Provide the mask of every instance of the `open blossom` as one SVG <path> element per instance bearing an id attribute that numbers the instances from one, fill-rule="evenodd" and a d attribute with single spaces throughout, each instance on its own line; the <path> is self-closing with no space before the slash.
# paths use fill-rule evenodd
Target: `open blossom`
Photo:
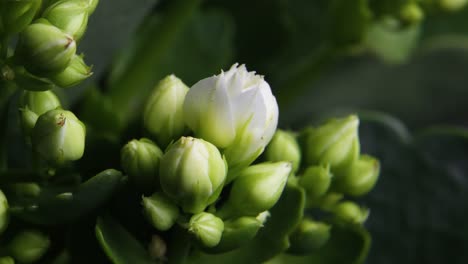
<path id="1" fill-rule="evenodd" d="M 224 154 L 230 167 L 247 166 L 260 155 L 275 133 L 278 121 L 278 106 L 276 100 L 271 91 L 269 84 L 264 80 L 263 76 L 257 75 L 253 72 L 248 72 L 245 65 L 234 64 L 228 72 L 222 72 L 218 75 L 203 79 L 193 85 L 187 94 L 184 104 L 184 119 L 188 126 L 194 131 L 196 135 L 212 143 L 218 147 L 224 149 Z"/>

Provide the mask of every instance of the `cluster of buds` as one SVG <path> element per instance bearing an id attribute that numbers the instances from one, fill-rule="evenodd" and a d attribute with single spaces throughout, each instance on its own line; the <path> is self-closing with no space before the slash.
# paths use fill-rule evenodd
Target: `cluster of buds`
<path id="1" fill-rule="evenodd" d="M 66 0 L 54 1 L 48 6 L 41 0 L 18 1 L 14 0 L 1 0 L 2 6 L 0 20 L 2 26 L 0 34 L 8 38 L 15 34 L 19 34 L 14 54 L 9 60 L 9 67 L 13 72 L 12 80 L 22 89 L 34 91 L 42 91 L 49 90 L 54 87 L 69 87 L 77 84 L 92 75 L 91 67 L 87 66 L 83 59 L 83 55 L 76 54 L 77 48 L 77 43 L 83 35 L 87 26 L 88 18 L 96 7 L 98 0 Z"/>
<path id="2" fill-rule="evenodd" d="M 288 161 L 267 162 L 252 164 L 263 152 L 275 133 L 278 120 L 278 106 L 269 86 L 263 77 L 247 71 L 244 65 L 239 66 L 235 64 L 227 72 L 201 80 L 190 88 L 173 74 L 160 81 L 147 101 L 144 113 L 144 127 L 150 139 L 131 140 L 121 150 L 121 165 L 136 189 L 147 196 L 142 197 L 143 212 L 150 224 L 160 231 L 166 231 L 178 225 L 186 230 L 202 249 L 212 252 L 222 252 L 236 248 L 253 238 L 266 221 L 268 212 L 279 199 L 294 165 Z"/>
<path id="3" fill-rule="evenodd" d="M 333 119 L 320 126 L 306 128 L 297 135 L 291 132 L 278 130 L 266 151 L 265 158 L 270 161 L 286 160 L 294 164 L 294 176 L 290 176 L 290 180 L 305 190 L 307 201 L 306 210 L 311 208 L 324 211 L 319 216 L 327 215 L 332 217 L 319 220 L 310 218 L 310 214 L 305 213 L 305 217 L 290 237 L 291 246 L 288 251 L 292 254 L 306 254 L 324 246 L 330 237 L 330 231 L 334 224 L 347 225 L 361 225 L 368 218 L 368 209 L 358 206 L 355 202 L 343 199 L 346 195 L 353 198 L 367 194 L 376 184 L 380 169 L 379 161 L 371 156 L 361 154 L 358 133 L 359 120 L 355 114 L 344 118 Z"/>

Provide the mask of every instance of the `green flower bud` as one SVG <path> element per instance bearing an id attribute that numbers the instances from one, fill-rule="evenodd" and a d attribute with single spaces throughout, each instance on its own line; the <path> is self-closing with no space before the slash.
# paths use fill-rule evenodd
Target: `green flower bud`
<path id="1" fill-rule="evenodd" d="M 26 136 L 30 136 L 39 116 L 51 110 L 55 109 L 60 106 L 60 102 L 57 96 L 51 91 L 36 92 L 30 91 L 24 91 L 19 103 L 20 118 L 21 124 L 24 130 Z"/>
<path id="2" fill-rule="evenodd" d="M 161 186 L 165 193 L 179 204 L 185 212 L 192 213 L 202 212 L 206 207 L 217 199 L 223 187 L 226 178 L 227 168 L 226 164 L 218 149 L 210 143 L 201 139 L 189 137 L 183 137 L 175 143 L 171 145 L 161 160 L 160 173 L 160 178 Z"/>
<path id="3" fill-rule="evenodd" d="M 8 225 L 9 218 L 8 209 L 9 207 L 7 199 L 3 192 L 0 189 L 0 234 L 5 230 Z"/>
<path id="4" fill-rule="evenodd" d="M 400 18 L 404 25 L 414 25 L 420 23 L 424 18 L 424 12 L 421 7 L 417 3 L 413 2 L 408 2 L 408 3 L 402 6 L 400 12 Z"/>
<path id="5" fill-rule="evenodd" d="M 223 232 L 224 228 L 224 224 L 222 220 L 214 215 L 206 212 L 202 212 L 192 216 L 189 223 L 189 227 L 188 231 L 204 246 L 209 248 L 218 245 L 221 239 Z"/>
<path id="6" fill-rule="evenodd" d="M 231 191 L 228 199 L 221 209 L 219 210 L 218 215 L 224 219 L 241 216 L 255 216 L 262 212 L 270 209 L 278 200 L 282 193 L 292 168 L 291 162 L 277 162 L 275 163 L 263 163 L 250 166 L 242 170 L 239 175 L 233 183 Z"/>
<path id="7" fill-rule="evenodd" d="M 173 75 L 169 75 L 160 81 L 153 91 L 146 104 L 143 119 L 144 117 L 144 128 L 155 138 L 157 142 L 163 146 L 167 146 L 172 140 L 180 138 L 186 130 L 186 127 L 183 118 L 183 105 L 185 97 L 189 89 L 180 79 Z"/>
<path id="8" fill-rule="evenodd" d="M 0 264 L 15 264 L 15 263 L 14 259 L 8 256 L 4 256 L 6 257 L 0 257 Z"/>
<path id="9" fill-rule="evenodd" d="M 85 141 L 85 126 L 72 112 L 60 109 L 55 109 L 42 114 L 38 119 L 36 124 L 32 132 L 32 142 L 33 148 L 37 154 L 47 161 L 53 164 L 58 165 L 66 161 L 71 161 L 80 159 L 84 153 Z"/>
<path id="10" fill-rule="evenodd" d="M 321 248 L 326 244 L 330 237 L 330 230 L 331 226 L 325 223 L 308 219 L 303 219 L 295 231 L 291 234 L 289 238 L 290 242 L 290 246 L 288 249 L 288 253 L 299 255 L 306 255 L 313 251 Z"/>
<path id="11" fill-rule="evenodd" d="M 448 11 L 457 11 L 465 7 L 465 6 L 468 2 L 467 0 L 439 0 L 439 4 L 441 7 L 442 8 Z"/>
<path id="12" fill-rule="evenodd" d="M 132 181 L 139 190 L 146 192 L 152 192 L 159 184 L 159 178 L 158 176 L 160 160 L 163 154 L 159 147 L 150 140 L 145 138 L 139 140 L 133 139 L 124 146 L 121 151 L 121 164 L 124 171 L 128 174 L 130 181 Z"/>
<path id="13" fill-rule="evenodd" d="M 334 212 L 337 219 L 338 220 L 346 223 L 355 224 L 361 224 L 365 222 L 368 217 L 369 213 L 369 209 L 359 207 L 356 203 L 349 201 L 345 201 L 338 204 L 333 208 L 333 212 Z"/>
<path id="14" fill-rule="evenodd" d="M 297 172 L 300 164 L 301 158 L 301 152 L 298 144 L 294 134 L 293 133 L 280 130 L 277 130 L 269 145 L 267 147 L 265 153 L 265 157 L 267 161 L 277 162 L 278 161 L 290 161 L 292 164 L 293 172 Z"/>
<path id="15" fill-rule="evenodd" d="M 42 0 L 3 0 L 1 3 L 0 20 L 1 18 L 0 24 L 2 24 L 4 31 L 8 34 L 15 34 L 25 29 L 32 21 L 41 7 Z"/>
<path id="16" fill-rule="evenodd" d="M 324 195 L 328 190 L 331 184 L 332 175 L 330 172 L 330 166 L 311 166 L 306 169 L 303 175 L 299 179 L 299 184 L 306 190 L 307 198 L 311 199 L 315 199 Z"/>
<path id="17" fill-rule="evenodd" d="M 20 33 L 15 55 L 18 59 L 25 67 L 29 71 L 36 74 L 44 74 L 63 71 L 69 64 L 76 51 L 76 44 L 74 40 L 70 35 L 63 33 L 60 29 L 42 20 L 41 21 L 30 25 L 23 31 Z"/>
<path id="18" fill-rule="evenodd" d="M 358 127 L 359 121 L 356 115 L 352 115 L 345 118 L 337 119 L 332 119 L 323 125 L 316 128 L 312 128 L 306 129 L 302 136 L 305 146 L 305 161 L 306 165 L 324 165 L 329 164 L 332 172 L 336 174 L 346 169 L 358 158 L 360 149 L 358 134 Z"/>
<path id="19" fill-rule="evenodd" d="M 11 255 L 17 260 L 22 263 L 31 263 L 35 262 L 41 258 L 45 253 L 48 249 L 50 245 L 50 241 L 48 237 L 44 234 L 36 230 L 27 230 L 16 234 L 8 246 Z"/>
<path id="20" fill-rule="evenodd" d="M 42 16 L 46 19 L 53 25 L 60 29 L 64 32 L 72 36 L 77 41 L 82 37 L 86 29 L 88 20 L 88 8 L 89 4 L 88 1 L 78 0 L 61 0 L 48 7 L 44 12 Z"/>
<path id="21" fill-rule="evenodd" d="M 25 67 L 18 67 L 15 71 L 15 78 L 14 78 L 16 83 L 20 88 L 31 91 L 45 91 L 53 89 L 55 87 L 54 85 L 49 79 L 36 76 L 28 72 L 23 68 Z"/>
<path id="22" fill-rule="evenodd" d="M 211 248 L 206 251 L 209 253 L 221 253 L 229 251 L 237 248 L 243 245 L 247 242 L 254 238 L 260 228 L 263 227 L 263 221 L 255 217 L 249 217 L 245 216 L 234 219 L 231 219 L 224 222 L 224 230 L 221 239 L 219 243 L 216 247 Z"/>
<path id="23" fill-rule="evenodd" d="M 174 224 L 179 216 L 179 210 L 177 206 L 167 197 L 161 193 L 155 193 L 149 197 L 142 197 L 142 202 L 144 213 L 151 224 L 157 229 L 161 231 L 165 231 L 171 228 Z"/>
<path id="24" fill-rule="evenodd" d="M 369 192 L 375 185 L 377 181 L 379 175 L 380 169 L 380 164 L 378 160 L 370 156 L 366 155 L 362 155 L 352 166 L 348 173 L 339 178 L 337 184 L 339 189 L 343 192 L 350 195 L 355 196 L 360 196 L 365 194 Z"/>
<path id="25" fill-rule="evenodd" d="M 84 55 L 77 55 L 75 54 L 72 58 L 69 65 L 61 72 L 48 77 L 57 85 L 64 88 L 68 87 L 73 86 L 83 81 L 92 75 L 91 69 L 93 68 L 86 65 L 83 59 Z"/>
<path id="26" fill-rule="evenodd" d="M 99 2 L 99 0 L 86 0 L 88 3 L 88 8 L 87 10 L 89 15 L 91 15 L 95 10 Z"/>

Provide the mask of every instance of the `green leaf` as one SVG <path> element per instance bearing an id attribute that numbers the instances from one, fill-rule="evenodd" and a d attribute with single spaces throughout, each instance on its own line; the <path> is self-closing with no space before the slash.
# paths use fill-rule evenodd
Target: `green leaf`
<path id="1" fill-rule="evenodd" d="M 285 189 L 279 201 L 270 211 L 271 215 L 264 226 L 253 240 L 248 242 L 242 247 L 227 253 L 215 255 L 201 254 L 198 259 L 193 259 L 192 263 L 221 263 L 225 264 L 232 263 L 261 263 L 277 255 L 286 250 L 289 246 L 289 235 L 299 223 L 302 218 L 305 202 L 305 194 L 302 188 L 288 184 Z"/>
<path id="2" fill-rule="evenodd" d="M 357 226 L 343 227 L 345 226 L 334 225 L 331 230 L 331 235 L 330 239 L 324 247 L 309 255 L 305 256 L 293 256 L 284 254 L 267 262 L 266 264 L 344 264 L 342 263 L 351 264 L 359 264 L 364 263 L 370 247 L 371 239 L 369 233 L 364 228 Z"/>
<path id="3" fill-rule="evenodd" d="M 9 199 L 14 209 L 12 213 L 14 216 L 31 223 L 43 225 L 51 225 L 62 224 L 73 221 L 91 212 L 102 205 L 119 189 L 126 178 L 118 171 L 112 169 L 108 169 L 100 173 L 83 183 L 75 190 L 69 190 L 65 191 L 64 188 L 43 187 L 39 196 L 25 201 Z"/>
<path id="4" fill-rule="evenodd" d="M 95 227 L 96 236 L 101 246 L 110 260 L 115 264 L 129 264 L 127 263 L 149 264 L 154 263 L 151 259 L 148 253 L 140 243 L 127 231 L 117 222 L 109 216 L 103 216 L 98 218 L 96 228 Z"/>

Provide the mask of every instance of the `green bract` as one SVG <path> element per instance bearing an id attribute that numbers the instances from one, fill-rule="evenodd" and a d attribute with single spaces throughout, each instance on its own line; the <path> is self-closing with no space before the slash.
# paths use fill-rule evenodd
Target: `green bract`
<path id="1" fill-rule="evenodd" d="M 379 175 L 380 169 L 380 164 L 378 160 L 370 156 L 366 155 L 362 155 L 351 167 L 351 168 L 348 172 L 338 179 L 338 186 L 340 190 L 347 194 L 355 196 L 360 196 L 365 194 L 369 192 L 375 185 L 377 181 Z"/>
<path id="2" fill-rule="evenodd" d="M 8 246 L 9 251 L 12 256 L 17 260 L 22 263 L 32 263 L 40 259 L 45 253 L 49 249 L 50 241 L 48 237 L 42 233 L 36 230 L 27 230 L 16 234 Z"/>
<path id="3" fill-rule="evenodd" d="M 36 92 L 30 91 L 24 91 L 19 103 L 20 117 L 21 117 L 20 121 L 25 132 L 25 134 L 29 136 L 37 121 L 38 117 L 48 111 L 55 109 L 61 105 L 59 100 L 57 96 L 51 91 Z"/>
<path id="4" fill-rule="evenodd" d="M 357 116 L 352 115 L 347 118 L 333 119 L 318 127 L 314 128 L 309 128 L 304 131 L 301 136 L 305 149 L 303 150 L 305 162 L 307 166 L 316 165 L 330 165 L 331 172 L 340 172 L 348 168 L 358 158 L 360 149 L 358 134 L 358 129 L 359 121 Z"/>
<path id="5" fill-rule="evenodd" d="M 61 0 L 48 7 L 43 13 L 43 17 L 49 21 L 53 25 L 60 29 L 64 32 L 72 36 L 77 41 L 81 38 L 85 31 L 87 26 L 88 18 L 88 1 L 80 0 Z"/>
<path id="6" fill-rule="evenodd" d="M 281 130 L 277 130 L 274 136 L 265 151 L 265 156 L 266 160 L 275 162 L 278 161 L 291 161 L 294 173 L 299 169 L 301 158 L 301 151 L 298 144 L 294 134 L 291 132 Z"/>
<path id="7" fill-rule="evenodd" d="M 128 174 L 129 178 L 139 190 L 146 192 L 152 192 L 159 184 L 159 166 L 160 160 L 163 154 L 159 147 L 150 140 L 145 138 L 139 140 L 133 139 L 124 146 L 121 151 L 121 164 L 125 172 Z"/>
<path id="8" fill-rule="evenodd" d="M 179 216 L 179 210 L 177 206 L 167 197 L 161 193 L 155 193 L 149 197 L 142 197 L 142 203 L 145 214 L 150 223 L 158 230 L 163 231 L 170 229 L 176 221 Z"/>
<path id="9" fill-rule="evenodd" d="M 0 21 L 3 26 L 4 31 L 8 34 L 13 34 L 17 33 L 21 31 L 29 25 L 34 18 L 41 7 L 42 0 L 1 0 Z"/>
<path id="10" fill-rule="evenodd" d="M 69 64 L 76 51 L 76 44 L 73 38 L 69 35 L 63 32 L 58 28 L 49 24 L 45 21 L 42 20 L 30 25 L 23 31 L 20 33 L 16 50 L 15 56 L 24 66 L 29 71 L 38 74 L 45 74 L 63 71 Z"/>
<path id="11" fill-rule="evenodd" d="M 160 178 L 161 186 L 165 193 L 179 204 L 185 212 L 194 213 L 198 213 L 204 210 L 206 206 L 214 202 L 218 197 L 226 180 L 227 167 L 218 149 L 210 143 L 201 139 L 189 137 L 183 137 L 169 147 L 169 148 L 160 161 Z"/>
<path id="12" fill-rule="evenodd" d="M 172 140 L 179 138 L 184 134 L 186 127 L 183 118 L 183 105 L 185 97 L 188 91 L 188 88 L 180 79 L 173 75 L 169 75 L 159 82 L 157 86 L 154 89 L 146 104 L 143 117 L 145 129 L 155 138 L 157 142 L 163 146 L 167 146 Z"/>
<path id="13" fill-rule="evenodd" d="M 5 230 L 8 224 L 8 218 L 9 220 L 8 214 L 8 210 L 9 208 L 7 199 L 2 191 L 0 189 L 0 234 Z"/>
<path id="14" fill-rule="evenodd" d="M 278 106 L 268 83 L 260 76 L 246 70 L 245 65 L 234 64 L 229 71 L 201 80 L 191 87 L 184 102 L 184 119 L 188 126 L 200 137 L 223 149 L 230 168 L 248 166 L 260 155 L 275 133 L 278 120 Z M 234 175 L 229 174 L 229 182 Z"/>
<path id="15" fill-rule="evenodd" d="M 80 159 L 83 155 L 85 144 L 85 126 L 72 112 L 60 109 L 55 109 L 42 114 L 38 119 L 36 124 L 32 132 L 32 143 L 34 151 L 41 157 L 50 163 L 58 165 L 66 161 L 71 161 Z"/>
<path id="16" fill-rule="evenodd" d="M 206 212 L 202 212 L 192 216 L 189 223 L 189 227 L 188 231 L 195 236 L 195 237 L 203 246 L 208 247 L 213 247 L 219 244 L 223 233 L 224 228 L 224 224 L 222 220 L 214 215 Z"/>
<path id="17" fill-rule="evenodd" d="M 228 199 L 218 213 L 224 219 L 242 216 L 255 216 L 262 212 L 270 209 L 279 199 L 289 176 L 292 170 L 292 166 L 290 162 L 277 162 L 275 163 L 263 163 L 250 166 L 242 170 L 234 182 Z"/>
<path id="18" fill-rule="evenodd" d="M 55 84 L 61 87 L 68 87 L 73 86 L 81 82 L 92 75 L 91 68 L 93 68 L 86 65 L 83 59 L 84 55 L 77 55 L 75 54 L 72 58 L 69 65 L 61 72 L 54 74 L 49 77 Z"/>

